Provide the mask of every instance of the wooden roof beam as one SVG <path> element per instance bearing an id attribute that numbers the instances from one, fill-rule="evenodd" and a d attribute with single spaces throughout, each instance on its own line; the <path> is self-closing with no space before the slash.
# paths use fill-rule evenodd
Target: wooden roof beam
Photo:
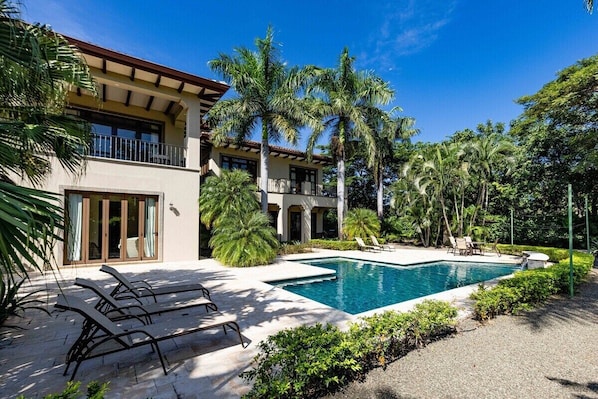
<path id="1" fill-rule="evenodd" d="M 132 93 L 131 89 L 130 91 L 129 89 L 127 92 L 126 102 L 125 100 L 125 106 L 129 107 L 128 106 L 130 105 L 130 101 Z"/>
<path id="2" fill-rule="evenodd" d="M 154 96 L 150 96 L 147 104 L 145 108 L 146 111 L 149 111 L 151 108 L 151 106 L 153 102 L 155 97 Z"/>
<path id="3" fill-rule="evenodd" d="M 168 115 L 172 109 L 172 107 L 173 107 L 175 103 L 174 101 L 170 101 L 165 111 L 164 110 L 164 114 Z"/>

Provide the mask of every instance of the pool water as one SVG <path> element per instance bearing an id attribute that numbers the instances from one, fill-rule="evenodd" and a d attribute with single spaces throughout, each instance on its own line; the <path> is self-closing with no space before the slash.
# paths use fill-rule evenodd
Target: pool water
<path id="1" fill-rule="evenodd" d="M 320 281 L 312 281 L 290 280 L 272 283 L 278 287 L 351 314 L 355 314 L 420 297 L 456 288 L 489 280 L 501 276 L 508 275 L 520 269 L 520 265 L 458 262 L 441 262 L 402 266 L 343 258 L 329 258 L 313 260 L 299 260 L 300 263 L 336 270 L 336 279 L 325 278 Z"/>

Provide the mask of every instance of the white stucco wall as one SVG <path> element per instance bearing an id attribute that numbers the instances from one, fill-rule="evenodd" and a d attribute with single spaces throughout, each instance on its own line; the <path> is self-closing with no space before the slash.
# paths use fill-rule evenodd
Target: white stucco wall
<path id="1" fill-rule="evenodd" d="M 158 256 L 160 261 L 177 261 L 198 259 L 199 225 L 198 197 L 199 193 L 199 171 L 197 170 L 96 158 L 89 158 L 85 173 L 79 177 L 72 176 L 66 173 L 55 160 L 52 165 L 53 171 L 42 187 L 45 190 L 63 195 L 68 190 L 155 195 L 159 196 L 159 224 L 158 237 L 159 247 Z M 59 265 L 63 265 L 63 247 L 59 244 L 55 254 Z"/>

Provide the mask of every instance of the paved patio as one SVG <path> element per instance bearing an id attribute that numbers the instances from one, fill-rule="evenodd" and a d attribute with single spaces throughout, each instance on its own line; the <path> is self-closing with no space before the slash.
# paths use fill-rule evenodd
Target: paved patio
<path id="1" fill-rule="evenodd" d="M 241 269 L 225 268 L 212 259 L 185 262 L 118 265 L 119 272 L 157 284 L 166 283 L 200 282 L 210 290 L 212 299 L 218 306 L 220 311 L 236 315 L 247 348 L 242 348 L 235 334 L 226 335 L 218 328 L 163 342 L 160 347 L 167 360 L 168 376 L 163 374 L 158 357 L 147 348 L 140 348 L 90 360 L 83 362 L 76 376 L 84 385 L 93 380 L 101 382 L 110 381 L 109 398 L 223 398 L 238 397 L 250 388 L 237 375 L 249 367 L 252 359 L 257 353 L 257 343 L 282 329 L 304 324 L 331 323 L 343 328 L 360 315 L 353 316 L 264 283 L 270 281 L 322 275 L 330 270 L 296 263 L 291 260 L 318 257 L 339 256 L 404 264 L 442 260 L 468 260 L 513 263 L 519 258 L 507 256 L 497 257 L 494 253 L 471 257 L 455 256 L 443 250 L 398 248 L 393 252 L 374 253 L 355 251 L 340 252 L 321 250 L 311 253 L 285 256 L 273 265 Z M 82 318 L 71 312 L 59 312 L 52 309 L 59 290 L 91 299 L 93 295 L 71 285 L 76 277 L 91 278 L 106 287 L 116 284 L 112 277 L 99 271 L 99 266 L 87 267 L 64 267 L 55 275 L 35 275 L 27 286 L 28 290 L 45 289 L 43 299 L 47 301 L 51 317 L 39 311 L 28 311 L 23 319 L 11 319 L 6 323 L 16 325 L 25 329 L 0 329 L 0 398 L 11 398 L 23 393 L 28 398 L 40 398 L 47 394 L 61 392 L 71 375 L 63 376 L 65 354 L 80 332 Z M 433 297 L 451 301 L 467 313 L 468 295 L 475 287 L 469 286 L 445 292 Z M 412 307 L 417 300 L 386 307 L 405 311 Z"/>

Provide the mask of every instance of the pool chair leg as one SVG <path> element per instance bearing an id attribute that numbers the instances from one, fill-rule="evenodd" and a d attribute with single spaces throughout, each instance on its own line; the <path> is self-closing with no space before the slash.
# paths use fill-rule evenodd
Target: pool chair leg
<path id="1" fill-rule="evenodd" d="M 160 358 L 161 365 L 163 369 L 165 375 L 169 374 L 168 373 L 165 365 L 164 358 L 161 352 L 157 343 L 150 344 L 155 350 L 158 354 L 159 360 Z"/>

